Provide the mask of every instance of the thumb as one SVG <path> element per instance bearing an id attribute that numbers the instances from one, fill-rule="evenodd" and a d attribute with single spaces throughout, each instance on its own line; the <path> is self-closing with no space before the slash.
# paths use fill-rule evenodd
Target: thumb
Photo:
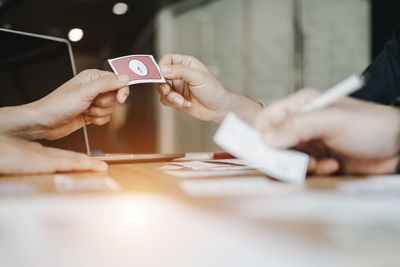
<path id="1" fill-rule="evenodd" d="M 264 133 L 263 137 L 264 143 L 273 148 L 277 148 L 284 149 L 296 146 L 302 143 L 321 138 L 328 129 L 321 119 L 318 114 L 312 113 L 314 114 L 300 114 L 289 117 L 279 124 L 271 128 Z"/>
<path id="2" fill-rule="evenodd" d="M 201 85 L 204 81 L 205 75 L 204 71 L 188 67 L 188 66 L 180 64 L 175 64 L 177 65 L 165 65 L 161 66 L 161 72 L 164 77 L 168 79 L 175 80 L 183 80 L 183 81 L 188 83 L 192 86 L 196 86 Z"/>
<path id="3" fill-rule="evenodd" d="M 81 85 L 84 87 L 88 87 L 87 91 L 92 97 L 96 97 L 97 95 L 120 89 L 124 87 L 128 86 L 129 78 L 127 75 L 105 75 L 96 79 L 83 84 Z"/>

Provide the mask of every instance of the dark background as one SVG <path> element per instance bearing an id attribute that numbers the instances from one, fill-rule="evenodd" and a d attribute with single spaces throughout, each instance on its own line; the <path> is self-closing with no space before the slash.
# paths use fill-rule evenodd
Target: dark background
<path id="1" fill-rule="evenodd" d="M 371 23 L 372 37 L 372 58 L 376 57 L 382 49 L 384 45 L 390 38 L 394 29 L 400 26 L 400 0 L 371 0 L 371 14 L 372 19 Z"/>
<path id="2" fill-rule="evenodd" d="M 162 7 L 180 1 L 178 0 L 151 0 L 137 1 L 131 0 L 121 1 L 129 5 L 129 10 L 126 14 L 119 16 L 112 13 L 112 6 L 119 1 L 97 0 L 0 0 L 0 27 L 29 32 L 66 38 L 69 30 L 75 27 L 82 28 L 84 32 L 83 40 L 72 44 L 78 72 L 88 68 L 109 69 L 106 59 L 130 54 L 146 53 L 154 55 L 154 39 L 153 20 L 156 14 Z M 156 152 L 157 145 L 156 141 L 155 106 L 159 104 L 154 101 L 156 93 L 151 85 L 137 85 L 131 88 L 131 95 L 128 99 L 127 123 L 116 132 L 111 132 L 108 125 L 97 127 L 89 126 L 89 133 L 92 149 L 98 149 L 107 152 L 118 152 L 149 153 Z M 393 31 L 400 23 L 400 0 L 371 0 L 371 46 L 371 58 L 375 58 L 383 46 L 390 38 Z M 47 143 L 84 152 L 82 132 L 78 131 L 72 135 L 56 142 L 44 142 Z"/>
<path id="3" fill-rule="evenodd" d="M 67 38 L 69 30 L 76 27 L 84 30 L 84 38 L 77 43 L 71 42 L 78 72 L 89 68 L 106 69 L 110 70 L 106 59 L 131 54 L 154 54 L 154 41 L 153 20 L 156 14 L 163 6 L 178 2 L 177 0 L 152 0 L 136 1 L 130 0 L 120 1 L 98 0 L 0 0 L 0 27 L 58 37 Z M 156 152 L 157 145 L 156 141 L 155 116 L 155 91 L 151 85 L 136 85 L 131 87 L 131 95 L 128 99 L 127 105 L 128 109 L 127 122 L 116 132 L 111 132 L 108 125 L 102 126 L 88 126 L 91 149 L 101 150 L 108 153 L 115 152 L 150 153 Z M 79 131 L 58 141 L 41 141 L 42 143 L 83 152 L 84 148 L 82 131 Z M 112 13 L 112 6 L 118 2 L 123 2 L 129 5 L 129 11 L 123 15 L 116 15 Z"/>

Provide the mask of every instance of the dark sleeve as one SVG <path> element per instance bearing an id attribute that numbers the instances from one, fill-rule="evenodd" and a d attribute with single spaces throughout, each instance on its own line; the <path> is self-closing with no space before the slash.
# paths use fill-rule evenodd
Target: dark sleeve
<path id="1" fill-rule="evenodd" d="M 381 104 L 390 105 L 400 97 L 400 28 L 395 30 L 392 38 L 385 46 L 383 50 L 370 66 L 365 70 L 363 74 L 365 81 L 364 87 L 353 94 L 351 96 L 359 99 L 376 102 Z"/>

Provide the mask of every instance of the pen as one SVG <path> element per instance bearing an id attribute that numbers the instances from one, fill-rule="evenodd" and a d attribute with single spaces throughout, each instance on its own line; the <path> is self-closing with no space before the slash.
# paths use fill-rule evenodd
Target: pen
<path id="1" fill-rule="evenodd" d="M 309 103 L 300 109 L 300 113 L 305 113 L 319 110 L 324 108 L 336 102 L 342 98 L 356 91 L 362 87 L 365 81 L 359 76 L 354 74 L 327 90 L 319 96 Z"/>

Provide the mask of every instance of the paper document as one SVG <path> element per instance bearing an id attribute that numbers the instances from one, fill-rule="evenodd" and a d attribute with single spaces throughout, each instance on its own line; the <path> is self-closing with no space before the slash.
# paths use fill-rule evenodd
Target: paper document
<path id="1" fill-rule="evenodd" d="M 34 186 L 25 182 L 21 182 L 20 181 L 16 182 L 11 182 L 3 183 L 5 182 L 0 183 L 0 195 L 7 194 L 17 194 L 28 193 L 32 193 L 36 191 Z"/>
<path id="2" fill-rule="evenodd" d="M 107 176 L 92 176 L 88 177 L 80 178 L 64 175 L 54 175 L 54 184 L 56 188 L 59 192 L 63 192 L 86 191 L 117 191 L 120 189 L 120 185 L 111 177 Z"/>
<path id="3" fill-rule="evenodd" d="M 224 162 L 219 160 L 214 163 L 198 161 L 180 162 L 176 162 L 168 163 L 168 164 L 161 167 L 158 169 L 165 170 L 170 170 L 183 169 L 185 168 L 193 170 L 221 170 L 219 171 L 226 170 L 234 170 L 251 169 L 251 167 L 234 163 Z"/>
<path id="4" fill-rule="evenodd" d="M 234 178 L 222 178 L 202 180 L 187 180 L 179 182 L 179 186 L 187 195 L 195 197 L 236 197 L 253 196 L 279 194 L 291 192 L 295 189 L 294 185 L 289 185 L 276 182 L 268 179 L 268 178 L 260 176 L 252 176 L 254 177 Z"/>
<path id="5" fill-rule="evenodd" d="M 227 160 L 217 160 L 210 162 L 198 161 L 176 162 L 172 162 L 165 165 L 158 169 L 162 170 L 169 175 L 182 178 L 201 177 L 213 177 L 230 176 L 247 175 L 251 175 L 260 173 L 253 168 L 242 164 L 239 164 L 239 160 L 235 159 L 231 159 Z"/>
<path id="6" fill-rule="evenodd" d="M 190 170 L 165 170 L 164 173 L 168 175 L 174 176 L 180 178 L 194 178 L 215 177 L 225 177 L 229 176 L 230 177 L 234 176 L 253 175 L 259 174 L 261 173 L 254 169 L 241 169 L 237 170 L 233 169 L 235 170 L 204 170 L 200 171 Z"/>
<path id="7" fill-rule="evenodd" d="M 369 195 L 373 195 L 385 197 L 395 197 L 400 198 L 400 175 L 383 175 L 381 176 L 374 176 L 364 179 L 353 181 L 345 181 L 338 184 L 338 189 L 339 191 L 351 194 Z"/>
<path id="8" fill-rule="evenodd" d="M 217 164 L 213 164 L 200 161 L 190 161 L 186 162 L 173 162 L 168 164 L 161 167 L 159 168 L 162 169 L 179 169 L 186 168 L 194 170 L 208 169 L 216 167 L 218 167 L 218 165 Z"/>
<path id="9" fill-rule="evenodd" d="M 240 119 L 234 113 L 229 113 L 214 137 L 214 141 L 225 150 L 238 158 L 245 160 L 246 164 L 253 167 L 270 176 L 285 182 L 300 184 L 304 184 L 308 165 L 308 155 L 304 153 L 291 150 L 280 150 L 268 148 L 263 142 L 261 134 Z"/>

